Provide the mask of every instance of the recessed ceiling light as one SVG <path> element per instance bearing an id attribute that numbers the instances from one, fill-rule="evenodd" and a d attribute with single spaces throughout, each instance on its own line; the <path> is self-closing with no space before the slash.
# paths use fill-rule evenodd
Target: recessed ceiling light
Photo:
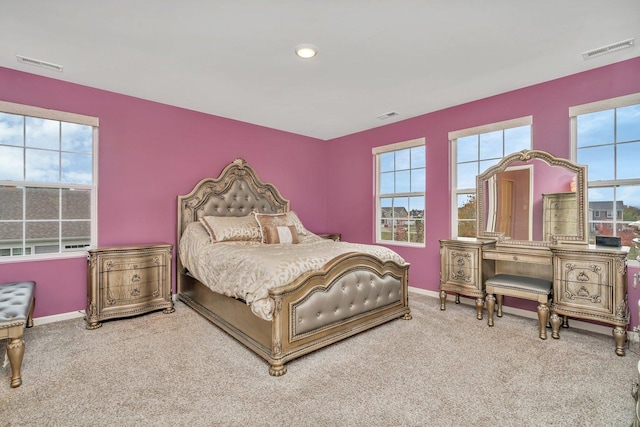
<path id="1" fill-rule="evenodd" d="M 295 52 L 297 56 L 304 59 L 308 59 L 312 58 L 316 55 L 318 50 L 315 46 L 308 44 L 302 44 L 295 47 Z"/>

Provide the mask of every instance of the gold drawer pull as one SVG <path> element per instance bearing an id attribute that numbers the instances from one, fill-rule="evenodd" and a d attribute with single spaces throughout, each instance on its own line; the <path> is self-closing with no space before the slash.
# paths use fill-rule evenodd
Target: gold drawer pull
<path id="1" fill-rule="evenodd" d="M 518 260 L 518 256 L 513 256 L 513 260 L 516 261 Z"/>

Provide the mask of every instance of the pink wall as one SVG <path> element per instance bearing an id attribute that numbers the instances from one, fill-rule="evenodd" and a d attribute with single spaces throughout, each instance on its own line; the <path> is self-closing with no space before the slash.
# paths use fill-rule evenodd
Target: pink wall
<path id="1" fill-rule="evenodd" d="M 341 232 L 345 240 L 367 243 L 374 242 L 374 203 L 372 147 L 422 137 L 426 137 L 427 163 L 427 243 L 424 249 L 393 247 L 411 263 L 410 286 L 437 291 L 439 282 L 439 239 L 450 237 L 449 133 L 447 132 L 533 114 L 534 148 L 546 150 L 560 157 L 569 157 L 568 107 L 640 91 L 640 57 L 621 63 L 450 108 L 326 142 L 288 133 L 6 69 L 0 68 L 0 100 L 96 116 L 100 118 L 99 167 L 99 245 L 165 241 L 175 244 L 176 196 L 188 192 L 200 178 L 217 175 L 226 164 L 237 157 L 242 157 L 255 167 L 262 179 L 275 184 L 309 228 L 315 231 Z M 38 281 L 36 317 L 84 309 L 86 297 L 85 286 L 85 259 L 66 260 L 0 264 L 0 281 L 32 279 Z M 638 292 L 630 287 L 630 306 L 636 323 Z M 630 269 L 630 280 L 636 269 Z"/>
<path id="2" fill-rule="evenodd" d="M 168 242 L 175 245 L 176 225 L 176 195 L 188 193 L 201 178 L 217 176 L 226 164 L 241 156 L 254 167 L 262 179 L 276 185 L 310 230 L 326 231 L 326 146 L 323 141 L 262 127 L 37 76 L 0 67 L 0 100 L 99 117 L 100 122 L 99 143 L 99 160 L 98 243 L 102 246 L 151 242 Z M 19 280 L 35 280 L 37 284 L 35 317 L 84 310 L 86 302 L 86 259 L 79 258 L 66 260 L 7 263 L 0 264 L 0 282 Z"/>
<path id="3" fill-rule="evenodd" d="M 627 61 L 438 111 L 366 131 L 328 141 L 328 166 L 332 173 L 328 175 L 329 202 L 335 209 L 328 210 L 328 224 L 336 231 L 340 231 L 345 239 L 367 243 L 374 242 L 374 170 L 371 148 L 422 137 L 426 139 L 427 172 L 426 205 L 427 236 L 425 249 L 393 247 L 412 264 L 410 272 L 410 286 L 437 292 L 439 283 L 439 239 L 450 237 L 450 185 L 449 174 L 450 156 L 448 132 L 525 116 L 533 115 L 533 148 L 547 151 L 558 157 L 568 158 L 570 154 L 570 130 L 568 118 L 568 107 L 633 93 L 640 92 L 640 57 Z M 629 286 L 629 304 L 632 314 L 632 325 L 637 323 L 637 303 L 640 292 Z M 637 269 L 629 268 L 629 283 Z M 521 304 L 529 309 L 534 306 Z"/>

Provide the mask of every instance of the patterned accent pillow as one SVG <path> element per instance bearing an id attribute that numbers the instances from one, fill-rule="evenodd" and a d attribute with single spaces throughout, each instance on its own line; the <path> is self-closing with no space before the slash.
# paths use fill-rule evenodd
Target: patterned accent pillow
<path id="1" fill-rule="evenodd" d="M 299 243 L 299 239 L 296 230 L 295 226 L 291 225 L 287 226 L 266 226 L 263 230 L 264 242 L 268 244 L 295 244 Z"/>
<path id="2" fill-rule="evenodd" d="M 209 234 L 212 243 L 216 242 L 231 241 L 261 241 L 261 231 L 252 214 L 242 217 L 228 217 L 206 216 L 201 218 L 200 221 Z"/>
<path id="3" fill-rule="evenodd" d="M 254 213 L 256 219 L 259 225 L 263 243 L 266 243 L 265 234 L 265 228 L 272 226 L 294 226 L 298 235 L 306 235 L 307 231 L 297 216 L 293 211 L 287 211 L 289 212 L 278 214 L 266 214 Z"/>

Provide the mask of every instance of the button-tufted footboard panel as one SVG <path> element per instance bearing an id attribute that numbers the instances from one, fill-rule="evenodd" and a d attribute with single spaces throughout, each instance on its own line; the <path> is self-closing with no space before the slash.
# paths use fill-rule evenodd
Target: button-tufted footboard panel
<path id="1" fill-rule="evenodd" d="M 401 279 L 389 274 L 380 276 L 370 271 L 363 271 L 359 270 L 349 272 L 340 277 L 327 288 L 317 288 L 302 300 L 292 305 L 292 338 L 300 338 L 311 333 L 317 332 L 336 323 L 381 309 L 390 304 L 399 302 L 401 298 L 402 286 Z"/>

